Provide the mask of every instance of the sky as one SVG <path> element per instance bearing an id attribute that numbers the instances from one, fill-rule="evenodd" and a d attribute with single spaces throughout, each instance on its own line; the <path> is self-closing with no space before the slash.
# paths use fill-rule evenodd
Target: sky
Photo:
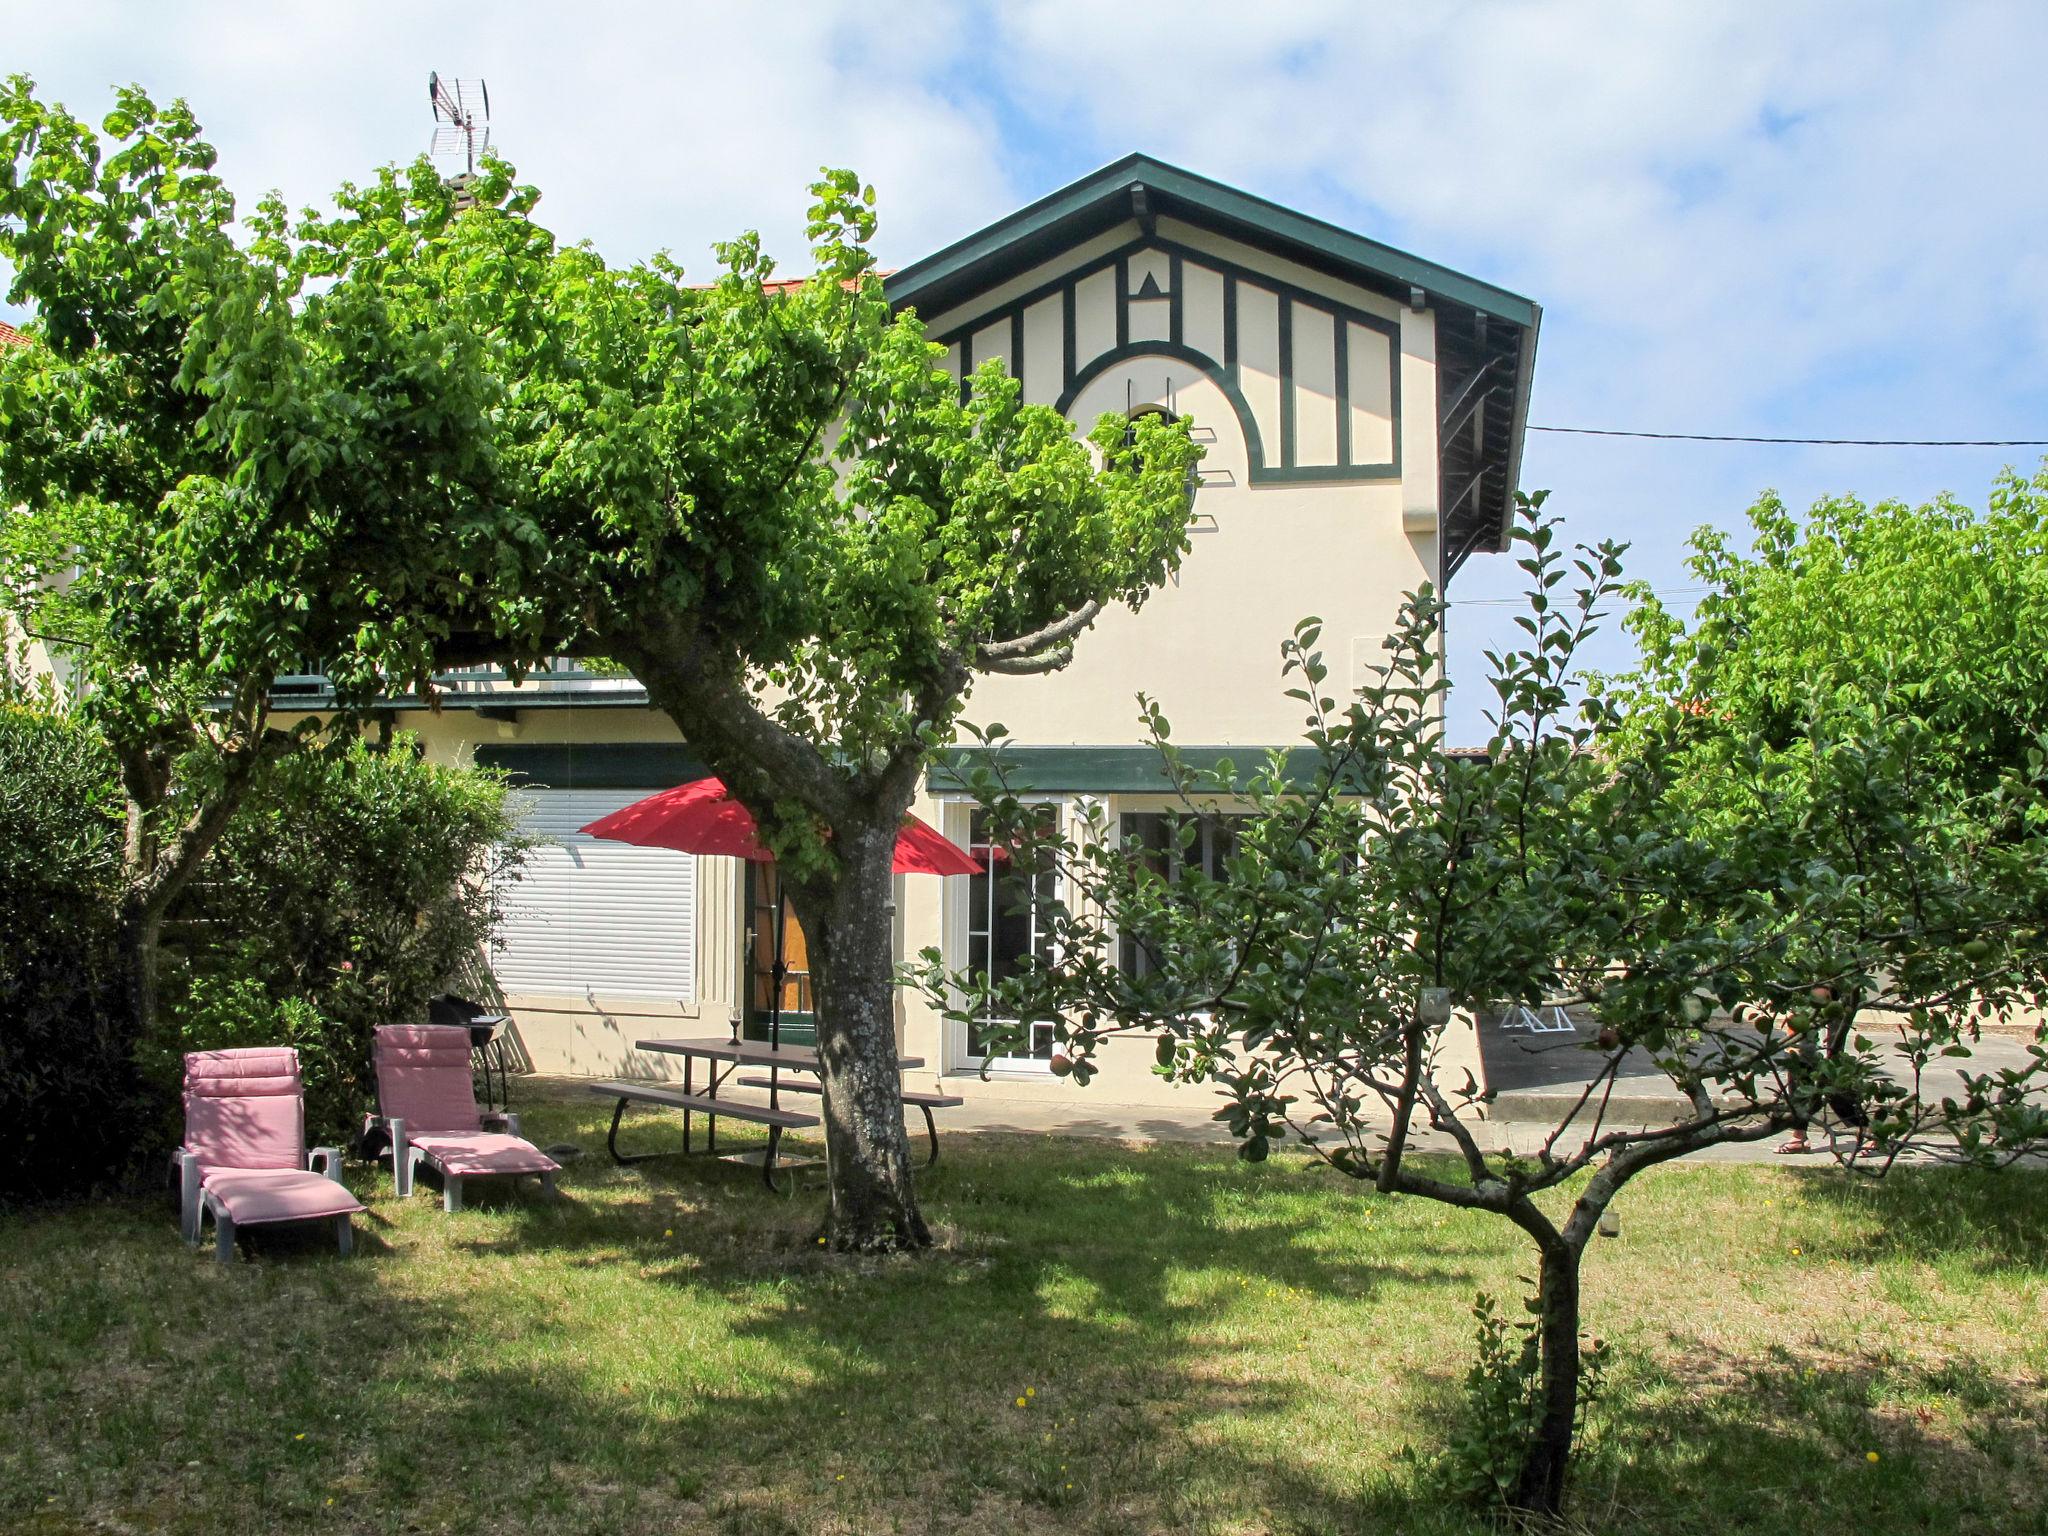
<path id="1" fill-rule="evenodd" d="M 821 164 L 850 165 L 878 186 L 884 265 L 903 265 L 1126 153 L 1141 150 L 1534 298 L 1545 310 L 1530 419 L 1548 425 L 1806 437 L 2048 439 L 2048 6 L 2037 3 L 1459 3 L 1455 0 L 1189 0 L 1153 7 L 1052 0 L 698 4 L 691 0 L 298 3 L 294 0 L 0 0 L 0 66 L 95 118 L 120 82 L 193 103 L 244 201 L 271 187 L 302 204 L 430 144 L 427 73 L 489 80 L 496 146 L 544 190 L 543 221 L 623 261 L 663 248 L 703 271 L 713 241 L 751 227 L 796 271 L 807 183 Z M 1977 506 L 2004 464 L 2033 469 L 2041 451 L 1740 446 L 1538 434 L 1529 436 L 1521 484 L 1546 489 L 1574 539 L 1629 541 L 1628 571 L 1686 606 L 1685 539 L 1701 524 L 1734 528 L 1767 488 L 1801 508 L 1830 493 L 1921 501 L 1946 490 Z M 1483 649 L 1512 640 L 1513 563 L 1474 558 L 1452 586 L 1453 737 L 1482 740 Z M 1590 658 L 1605 668 L 1627 663 L 1626 640 L 1612 628 Z"/>

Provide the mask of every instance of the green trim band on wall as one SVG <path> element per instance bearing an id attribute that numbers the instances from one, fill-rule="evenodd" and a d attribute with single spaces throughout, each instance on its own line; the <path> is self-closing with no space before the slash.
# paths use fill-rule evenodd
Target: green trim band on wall
<path id="1" fill-rule="evenodd" d="M 1012 746 L 1000 753 L 1003 776 L 1011 788 L 1019 793 L 1086 793 L 1171 794 L 1174 789 L 1159 751 L 1148 745 L 1106 746 Z M 935 793 L 961 792 L 967 788 L 967 778 L 976 763 L 994 768 L 995 753 L 989 748 L 965 747 L 944 750 L 929 769 L 928 786 Z M 1255 744 L 1232 747 L 1181 748 L 1182 760 L 1193 768 L 1212 769 L 1223 759 L 1230 759 L 1237 783 L 1263 768 L 1273 746 Z M 1287 779 L 1306 783 L 1312 780 L 1320 757 L 1312 748 L 1287 747 Z"/>
<path id="2" fill-rule="evenodd" d="M 660 789 L 705 778 L 710 770 L 682 743 L 629 742 L 623 743 L 486 744 L 476 747 L 477 765 L 509 772 L 515 784 L 529 787 L 560 789 Z"/>

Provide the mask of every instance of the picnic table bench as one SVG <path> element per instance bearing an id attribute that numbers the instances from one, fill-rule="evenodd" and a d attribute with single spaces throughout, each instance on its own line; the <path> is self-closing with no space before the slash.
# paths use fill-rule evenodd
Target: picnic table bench
<path id="1" fill-rule="evenodd" d="M 626 1106 L 636 1102 L 683 1112 L 683 1154 L 691 1151 L 690 1115 L 703 1114 L 707 1120 L 706 1152 L 715 1156 L 718 1118 L 734 1119 L 766 1126 L 769 1140 L 763 1151 L 727 1154 L 732 1160 L 759 1163 L 765 1183 L 774 1190 L 777 1168 L 793 1168 L 797 1162 L 780 1158 L 781 1139 L 785 1131 L 817 1127 L 822 1121 L 818 1114 L 782 1108 L 777 1100 L 783 1092 L 821 1093 L 819 1082 L 784 1080 L 784 1070 L 814 1074 L 819 1070 L 815 1049 L 794 1045 L 772 1046 L 754 1041 L 686 1038 L 640 1040 L 635 1047 L 649 1053 L 676 1055 L 684 1060 L 682 1087 L 651 1081 L 609 1080 L 588 1084 L 589 1092 L 616 1100 L 607 1146 L 614 1162 L 622 1165 L 644 1161 L 661 1153 L 621 1153 L 616 1142 Z M 771 1102 L 765 1104 L 723 1096 L 719 1089 L 741 1067 L 768 1070 L 768 1076 L 741 1078 L 741 1085 L 768 1088 Z M 931 1163 L 937 1158 L 937 1139 L 929 1108 L 949 1103 L 944 1095 L 919 1095 L 932 1103 L 924 1107 L 932 1142 Z M 710 1081 L 701 1093 L 692 1082 L 695 1061 L 705 1060 Z M 898 1057 L 899 1071 L 923 1066 L 922 1058 Z"/>
<path id="2" fill-rule="evenodd" d="M 616 1143 L 623 1115 L 629 1103 L 642 1103 L 684 1111 L 683 1153 L 690 1153 L 690 1113 L 697 1112 L 707 1116 L 707 1151 L 716 1154 L 716 1127 L 719 1116 L 765 1125 L 770 1139 L 761 1160 L 764 1181 L 773 1189 L 782 1133 L 789 1130 L 811 1128 L 821 1124 L 819 1116 L 708 1094 L 694 1093 L 651 1082 L 611 1080 L 588 1084 L 590 1091 L 602 1097 L 617 1098 L 606 1146 L 615 1163 L 625 1166 L 667 1154 L 653 1152 L 630 1154 L 621 1152 Z"/>
<path id="3" fill-rule="evenodd" d="M 904 1090 L 901 1095 L 903 1104 L 922 1109 L 929 1141 L 929 1151 L 925 1167 L 932 1167 L 939 1159 L 939 1143 L 932 1111 L 936 1108 L 958 1107 L 965 1103 L 963 1097 L 941 1093 Z M 770 1078 L 749 1077 L 740 1079 L 741 1086 L 778 1089 L 782 1093 L 818 1095 L 823 1091 L 821 1082 L 800 1080 L 777 1082 Z"/>

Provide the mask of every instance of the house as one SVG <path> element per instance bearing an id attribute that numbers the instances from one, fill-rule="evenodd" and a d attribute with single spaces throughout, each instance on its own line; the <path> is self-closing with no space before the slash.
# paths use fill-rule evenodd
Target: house
<path id="1" fill-rule="evenodd" d="M 1159 698 L 1180 741 L 1243 754 L 1298 739 L 1299 708 L 1281 694 L 1277 646 L 1305 614 L 1321 616 L 1335 681 L 1373 661 L 1407 591 L 1451 579 L 1468 558 L 1506 547 L 1540 313 L 1530 300 L 1180 169 L 1132 155 L 888 277 L 889 297 L 919 312 L 956 374 L 999 358 L 1031 400 L 1054 405 L 1083 428 L 1104 412 L 1186 415 L 1206 446 L 1185 566 L 1140 612 L 1105 612 L 1062 673 L 977 681 L 967 717 L 1008 725 L 1016 780 L 1059 817 L 1100 801 L 1125 832 L 1145 836 L 1168 805 L 1157 756 L 1140 742 L 1135 695 Z M 517 774 L 539 848 L 526 878 L 506 890 L 496 967 L 526 1058 L 539 1070 L 569 1074 L 666 1073 L 671 1061 L 633 1051 L 646 1035 L 759 1029 L 769 1001 L 773 870 L 588 840 L 573 829 L 648 792 L 703 773 L 673 725 L 629 678 L 592 676 L 567 661 L 514 687 L 490 672 L 453 676 L 438 712 L 404 700 L 393 705 L 436 758 L 473 757 Z M 953 964 L 1001 966 L 1031 951 L 1038 901 L 986 848 L 952 763 L 935 769 L 914 810 L 984 860 L 978 877 L 898 878 L 897 917 L 903 954 L 937 943 Z M 1048 1070 L 1048 1032 L 1017 1056 L 988 1061 L 981 1030 L 948 1025 L 918 998 L 900 1001 L 901 1044 L 964 1095 L 1023 1098 L 1077 1091 Z M 1092 1094 L 1134 1104 L 1176 1092 L 1151 1074 L 1149 1042 L 1107 1046 Z M 810 1006 L 801 935 L 793 934 L 782 1007 L 789 1034 L 802 1039 Z M 280 706 L 318 707 L 321 678 L 280 679 Z M 1199 856 L 1216 859 L 1228 834 L 1223 823 L 1204 830 Z"/>

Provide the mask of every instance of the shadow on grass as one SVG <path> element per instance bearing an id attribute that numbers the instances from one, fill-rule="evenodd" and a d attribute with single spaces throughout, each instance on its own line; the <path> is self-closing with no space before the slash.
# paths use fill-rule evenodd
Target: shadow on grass
<path id="1" fill-rule="evenodd" d="M 482 1185 L 455 1218 L 424 1192 L 401 1206 L 384 1176 L 351 1169 L 350 1181 L 373 1205 L 348 1264 L 309 1238 L 258 1245 L 255 1263 L 223 1268 L 177 1247 L 174 1221 L 158 1207 L 101 1207 L 1 1229 L 0 1525 L 45 1519 L 162 1530 L 425 1529 L 808 1531 L 1459 1531 L 1477 1526 L 1420 1500 L 1402 1474 L 1362 1471 L 1357 1436 L 1336 1444 L 1346 1376 L 1382 1377 L 1418 1347 L 1401 1330 L 1432 1316 L 1430 1370 L 1390 1371 L 1398 1439 L 1431 1448 L 1446 1428 L 1470 1348 L 1464 1307 L 1521 1249 L 1510 1233 L 1409 1221 L 1393 1243 L 1371 1239 L 1343 1183 L 1286 1160 L 1249 1168 L 1222 1152 L 1148 1152 L 1055 1138 L 955 1138 L 920 1187 L 942 1247 L 926 1259 L 849 1262 L 818 1253 L 816 1175 L 791 1199 L 767 1195 L 751 1171 L 693 1158 L 615 1169 L 602 1154 L 603 1109 L 545 1103 L 530 1112 L 536 1140 L 572 1136 L 595 1150 L 567 1170 L 568 1199 L 546 1203 L 531 1185 Z M 1589 1438 L 1577 1506 L 1598 1529 L 1705 1530 L 1760 1510 L 1788 1529 L 1824 1509 L 1874 1530 L 1872 1489 L 1948 1528 L 1940 1502 L 1977 1511 L 1971 1529 L 2007 1529 L 1966 1456 L 2002 1456 L 2041 1487 L 2017 1441 L 2027 1405 L 1998 1383 L 1876 1376 L 1868 1362 L 1782 1357 L 1747 1366 L 1703 1352 L 1679 1379 L 1627 1360 Z M 1860 1214 L 1873 1243 L 1960 1246 L 1964 1254 L 2039 1253 L 2002 1193 L 1914 1198 L 1899 1184 L 1827 1190 L 1816 1180 L 1803 1199 L 1881 1201 Z M 1944 1432 L 1966 1409 L 1992 1449 Z M 1874 1422 L 1883 1459 L 1867 1472 L 1858 1437 Z M 1920 1393 L 1937 1422 L 1889 1406 Z M 1894 1456 L 1925 1485 L 1901 1489 Z"/>
<path id="2" fill-rule="evenodd" d="M 1707 1342 L 1690 1340 L 1681 1374 L 1641 1361 L 1620 1362 L 1606 1402 L 1594 1409 L 1575 1475 L 1572 1514 L 1595 1529 L 1944 1531 L 2015 1532 L 2043 1530 L 2048 1419 L 2037 1392 L 1987 1376 L 1964 1362 L 1927 1368 L 1898 1361 L 1775 1347 L 1761 1360 L 1730 1355 Z"/>
<path id="3" fill-rule="evenodd" d="M 1455 1296 L 1470 1290 L 1474 1273 L 1457 1253 L 1379 1259 L 1332 1230 L 1329 1187 L 1282 1163 L 1250 1169 L 1223 1155 L 1195 1162 L 1071 1139 L 978 1138 L 949 1145 L 945 1161 L 921 1179 L 921 1199 L 941 1238 L 938 1252 L 915 1260 L 841 1260 L 817 1250 L 818 1185 L 790 1200 L 769 1196 L 740 1168 L 679 1158 L 586 1172 L 620 1199 L 571 1217 L 531 1207 L 489 1245 L 604 1271 L 638 1266 L 637 1285 L 719 1296 L 733 1310 L 723 1326 L 734 1357 L 772 1360 L 775 1370 L 704 1385 L 702 1397 L 661 1411 L 661 1443 L 707 1449 L 792 1498 L 838 1491 L 841 1476 L 890 1486 L 889 1509 L 946 1527 L 1004 1529 L 1041 1520 L 1082 1529 L 1199 1529 L 1269 1503 L 1295 1511 L 1301 1530 L 1348 1525 L 1359 1490 L 1304 1454 L 1216 1465 L 1198 1426 L 1224 1419 L 1281 1426 L 1306 1414 L 1318 1392 L 1310 1370 L 1270 1371 L 1273 1340 L 1234 1337 L 1231 1319 L 1250 1289 L 1371 1309 L 1391 1293 Z M 808 1468 L 832 1468 L 823 1484 L 802 1488 Z"/>
<path id="4" fill-rule="evenodd" d="M 1840 1251 L 1843 1258 L 1868 1263 L 1899 1259 L 1949 1266 L 1962 1265 L 1981 1274 L 2048 1273 L 2048 1224 L 2041 1215 L 2048 1206 L 2048 1172 L 2016 1167 L 1992 1174 L 1961 1168 L 1899 1169 L 1881 1178 L 1856 1177 L 1833 1170 L 1814 1170 L 1797 1180 L 1798 1197 L 1832 1214 L 1852 1218 L 1858 1236 Z"/>

